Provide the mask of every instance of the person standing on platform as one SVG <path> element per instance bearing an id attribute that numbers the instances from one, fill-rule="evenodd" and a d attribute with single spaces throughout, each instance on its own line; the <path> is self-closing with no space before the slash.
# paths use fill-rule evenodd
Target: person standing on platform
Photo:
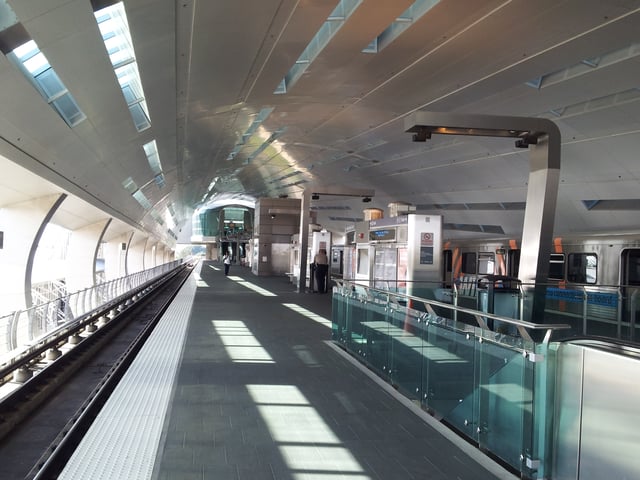
<path id="1" fill-rule="evenodd" d="M 325 249 L 319 249 L 318 253 L 314 256 L 315 272 L 317 289 L 319 293 L 326 293 L 327 289 L 328 265 L 328 260 L 327 253 Z"/>
<path id="2" fill-rule="evenodd" d="M 228 275 L 231 262 L 231 257 L 229 253 L 227 251 L 223 257 L 224 269 L 225 275 Z"/>

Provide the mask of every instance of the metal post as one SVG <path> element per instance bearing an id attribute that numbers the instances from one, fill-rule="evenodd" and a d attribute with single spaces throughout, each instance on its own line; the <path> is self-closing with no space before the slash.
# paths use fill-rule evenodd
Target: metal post
<path id="1" fill-rule="evenodd" d="M 543 321 L 547 280 L 551 248 L 560 170 L 560 153 L 561 137 L 557 125 L 550 120 L 541 118 L 459 114 L 419 111 L 413 113 L 405 118 L 405 131 L 414 133 L 413 141 L 425 141 L 435 134 L 471 136 L 501 137 L 515 139 L 515 147 L 530 148 L 530 170 L 527 193 L 519 270 L 519 276 L 527 293 L 524 304 L 523 319 L 530 321 Z"/>
<path id="2" fill-rule="evenodd" d="M 583 335 L 587 335 L 587 320 L 588 300 L 588 294 L 585 287 L 583 287 Z"/>
<path id="3" fill-rule="evenodd" d="M 300 269 L 298 277 L 298 293 L 304 293 L 306 289 L 307 258 L 309 227 L 309 212 L 311 196 L 311 191 L 305 189 L 302 195 L 301 202 L 299 239 L 300 253 Z"/>

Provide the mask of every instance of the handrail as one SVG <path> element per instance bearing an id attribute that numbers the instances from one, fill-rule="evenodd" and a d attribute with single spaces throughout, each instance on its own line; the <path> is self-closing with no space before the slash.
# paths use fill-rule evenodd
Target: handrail
<path id="1" fill-rule="evenodd" d="M 0 363 L 22 347 L 28 347 L 43 341 L 52 333 L 63 329 L 72 322 L 83 317 L 110 302 L 129 291 L 189 261 L 186 259 L 180 259 L 158 266 L 105 282 L 68 294 L 49 302 L 32 306 L 28 309 L 15 311 L 0 317 L 0 329 L 4 330 L 4 335 L 0 335 Z M 59 317 L 64 319 L 63 324 L 58 321 Z"/>
<path id="2" fill-rule="evenodd" d="M 367 292 L 368 297 L 372 298 L 371 292 L 378 293 L 383 296 L 391 297 L 392 296 L 422 303 L 429 314 L 436 315 L 433 306 L 438 307 L 453 311 L 455 315 L 459 312 L 471 315 L 476 321 L 479 327 L 485 330 L 490 330 L 486 322 L 487 318 L 510 324 L 516 327 L 517 331 L 523 339 L 533 342 L 528 330 L 539 331 L 546 331 L 542 343 L 547 344 L 550 340 L 551 336 L 554 331 L 572 328 L 567 324 L 538 324 L 526 321 L 483 312 L 438 301 L 391 291 L 374 288 L 363 284 L 342 279 L 339 281 L 334 279 L 346 296 L 344 292 L 355 292 L 357 286 Z"/>

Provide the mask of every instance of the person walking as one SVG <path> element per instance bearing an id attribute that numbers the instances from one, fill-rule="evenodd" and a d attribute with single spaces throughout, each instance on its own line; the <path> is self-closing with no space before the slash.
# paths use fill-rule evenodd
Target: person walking
<path id="1" fill-rule="evenodd" d="M 328 259 L 326 249 L 320 249 L 314 258 L 315 269 L 316 283 L 317 289 L 319 293 L 326 293 L 327 289 L 328 263 Z"/>
<path id="2" fill-rule="evenodd" d="M 225 275 L 228 275 L 231 262 L 231 257 L 229 253 L 227 251 L 223 257 L 224 269 Z"/>

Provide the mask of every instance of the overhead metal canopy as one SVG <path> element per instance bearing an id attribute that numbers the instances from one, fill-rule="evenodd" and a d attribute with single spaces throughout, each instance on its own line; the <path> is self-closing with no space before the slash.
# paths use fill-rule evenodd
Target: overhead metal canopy
<path id="1" fill-rule="evenodd" d="M 552 246 L 554 221 L 560 174 L 560 152 L 561 138 L 559 129 L 553 122 L 547 119 L 424 112 L 416 112 L 405 118 L 405 128 L 407 132 L 414 132 L 414 141 L 422 141 L 434 134 L 512 138 L 516 139 L 515 148 L 531 148 L 529 175 L 527 185 L 527 192 L 518 276 L 526 292 L 523 318 L 528 321 L 543 317 L 545 304 L 546 284 L 549 275 L 549 262 Z"/>
<path id="2" fill-rule="evenodd" d="M 113 218 L 172 245 L 176 241 L 161 220 L 170 206 L 175 213 L 177 241 L 188 241 L 191 212 L 223 198 L 297 197 L 325 186 L 376 191 L 369 207 L 385 209 L 392 201 L 415 205 L 420 212 L 443 215 L 446 224 L 477 226 L 512 237 L 522 236 L 525 209 L 492 209 L 491 205 L 522 205 L 529 191 L 529 153 L 498 138 L 435 135 L 430 142 L 408 142 L 403 119 L 419 110 L 553 119 L 562 134 L 562 158 L 554 233 L 639 228 L 637 209 L 589 210 L 584 202 L 638 199 L 640 178 L 637 154 L 640 143 L 640 68 L 637 26 L 640 22 L 640 6 L 637 1 L 601 0 L 532 2 L 525 0 L 441 1 L 421 10 L 410 0 L 367 0 L 342 16 L 332 14 L 339 1 L 250 0 L 235 2 L 124 0 L 124 7 L 152 126 L 140 132 L 136 129 L 96 22 L 93 10 L 110 2 L 5 0 L 22 32 L 35 41 L 87 118 L 70 128 L 6 55 L 0 56 L 0 153 Z M 361 197 L 322 195 L 308 204 L 322 226 L 336 233 L 363 216 Z M 162 186 L 157 183 L 142 146 L 155 139 L 165 179 Z M 297 62 L 309 62 L 297 80 L 282 93 L 275 93 Z M 301 58 L 325 24 L 333 32 L 309 58 Z M 15 198 L 15 182 L 4 176 L 0 179 L 0 203 Z M 124 186 L 130 178 L 152 207 L 144 208 Z M 472 232 L 444 230 L 445 237 L 478 235 Z M 0 32 L 0 45 L 8 49 L 12 39 Z M 468 205 L 467 209 L 446 208 L 455 204 Z"/>

